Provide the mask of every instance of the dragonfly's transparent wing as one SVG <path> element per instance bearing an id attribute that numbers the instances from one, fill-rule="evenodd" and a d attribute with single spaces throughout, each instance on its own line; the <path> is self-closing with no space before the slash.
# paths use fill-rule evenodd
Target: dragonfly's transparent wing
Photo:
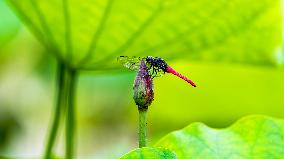
<path id="1" fill-rule="evenodd" d="M 139 69 L 141 60 L 142 60 L 142 58 L 133 56 L 119 56 L 117 59 L 117 61 L 125 67 L 131 70 L 134 70 L 135 71 Z"/>

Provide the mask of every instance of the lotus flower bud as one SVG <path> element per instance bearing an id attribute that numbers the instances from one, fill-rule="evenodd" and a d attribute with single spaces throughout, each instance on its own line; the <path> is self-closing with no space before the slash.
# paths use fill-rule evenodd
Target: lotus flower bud
<path id="1" fill-rule="evenodd" d="M 151 104 L 154 98 L 153 85 L 153 81 L 149 73 L 146 65 L 144 60 L 141 60 L 141 62 L 139 70 L 137 75 L 135 79 L 133 88 L 134 90 L 134 94 L 133 98 L 139 110 L 147 110 L 149 105 Z"/>

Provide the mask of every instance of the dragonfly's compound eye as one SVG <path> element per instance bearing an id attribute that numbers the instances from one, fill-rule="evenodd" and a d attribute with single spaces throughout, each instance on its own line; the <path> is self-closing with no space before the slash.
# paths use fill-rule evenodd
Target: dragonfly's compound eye
<path id="1" fill-rule="evenodd" d="M 150 62 L 151 61 L 151 57 L 147 56 L 146 58 L 146 62 Z"/>

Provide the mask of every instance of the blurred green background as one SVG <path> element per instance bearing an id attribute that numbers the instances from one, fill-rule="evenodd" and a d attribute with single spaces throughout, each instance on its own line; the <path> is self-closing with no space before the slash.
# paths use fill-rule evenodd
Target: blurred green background
<path id="1" fill-rule="evenodd" d="M 281 15 L 275 16 L 282 9 L 272 5 L 269 12 L 260 9 L 260 14 L 265 13 L 262 18 L 243 34 L 237 35 L 240 27 L 249 27 L 245 25 L 235 26 L 231 38 L 224 43 L 215 37 L 217 33 L 226 36 L 226 30 L 222 28 L 220 33 L 214 29 L 214 23 L 202 26 L 204 34 L 200 37 L 193 28 L 189 34 L 193 40 L 185 41 L 181 38 L 175 39 L 187 46 L 190 41 L 198 44 L 190 46 L 195 54 L 176 57 L 179 52 L 172 56 L 167 52 L 178 48 L 184 50 L 183 45 L 175 45 L 170 50 L 162 49 L 156 52 L 163 57 L 162 51 L 166 52 L 165 59 L 176 59 L 168 61 L 168 64 L 197 83 L 197 88 L 191 87 L 183 81 L 171 75 L 167 75 L 161 78 L 155 78 L 155 99 L 149 110 L 149 139 L 150 145 L 156 142 L 159 138 L 172 131 L 182 128 L 195 121 L 203 122 L 212 127 L 225 127 L 242 117 L 249 114 L 263 114 L 278 117 L 284 117 L 283 97 L 284 91 L 283 79 L 284 73 L 281 65 L 283 60 L 282 41 L 282 24 Z M 56 58 L 41 43 L 20 20 L 4 0 L 0 0 L 0 156 L 11 158 L 37 158 L 42 155 L 44 148 L 48 127 L 55 103 Z M 117 71 L 83 71 L 79 79 L 76 103 L 78 128 L 77 133 L 77 155 L 80 159 L 94 158 L 103 159 L 119 157 L 137 146 L 137 126 L 138 114 L 136 106 L 132 99 L 132 88 L 135 72 L 129 72 L 122 67 Z M 63 153 L 63 144 L 57 144 L 57 152 L 60 157 Z M 250 20 L 247 16 L 235 14 L 237 18 Z M 206 10 L 200 13 L 200 17 L 209 16 Z M 93 64 L 81 66 L 88 69 L 93 68 Z M 113 38 L 111 34 L 103 39 L 102 43 L 109 38 Z M 139 43 L 127 52 L 132 51 L 139 47 Z M 217 20 L 226 20 L 225 16 Z M 99 50 L 104 51 L 103 44 Z M 160 40 L 153 36 L 153 40 Z M 108 62 L 115 61 L 115 57 Z M 204 45 L 198 43 L 204 41 Z M 187 15 L 183 16 L 187 20 Z M 203 41 L 208 36 L 208 40 Z M 212 39 L 217 41 L 212 43 Z"/>

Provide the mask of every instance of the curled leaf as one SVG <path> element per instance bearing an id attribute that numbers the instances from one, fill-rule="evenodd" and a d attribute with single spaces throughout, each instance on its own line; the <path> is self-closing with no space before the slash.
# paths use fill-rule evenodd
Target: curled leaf
<path id="1" fill-rule="evenodd" d="M 215 159 L 219 158 L 242 159 L 242 158 L 249 159 L 255 158 L 259 159 L 278 158 L 284 158 L 284 149 L 283 151 L 284 143 L 284 121 L 263 116 L 250 116 L 244 118 L 227 128 L 218 130 L 210 128 L 201 123 L 194 123 L 181 130 L 170 133 L 162 139 L 155 145 L 158 147 L 165 147 L 175 152 L 178 158 L 185 159 Z"/>
<path id="2" fill-rule="evenodd" d="M 184 0 L 136 0 L 132 1 L 114 0 L 85 0 L 84 2 L 76 0 L 8 0 L 20 17 L 29 27 L 33 32 L 51 52 L 64 61 L 75 68 L 99 70 L 118 68 L 118 64 L 115 61 L 117 56 L 124 55 L 145 56 L 149 55 L 162 57 L 167 60 L 177 58 L 197 60 L 223 61 L 268 64 L 274 64 L 276 59 L 274 52 L 281 44 L 281 0 L 229 0 L 231 1 L 217 0 L 213 1 L 209 0 L 192 1 Z"/>

